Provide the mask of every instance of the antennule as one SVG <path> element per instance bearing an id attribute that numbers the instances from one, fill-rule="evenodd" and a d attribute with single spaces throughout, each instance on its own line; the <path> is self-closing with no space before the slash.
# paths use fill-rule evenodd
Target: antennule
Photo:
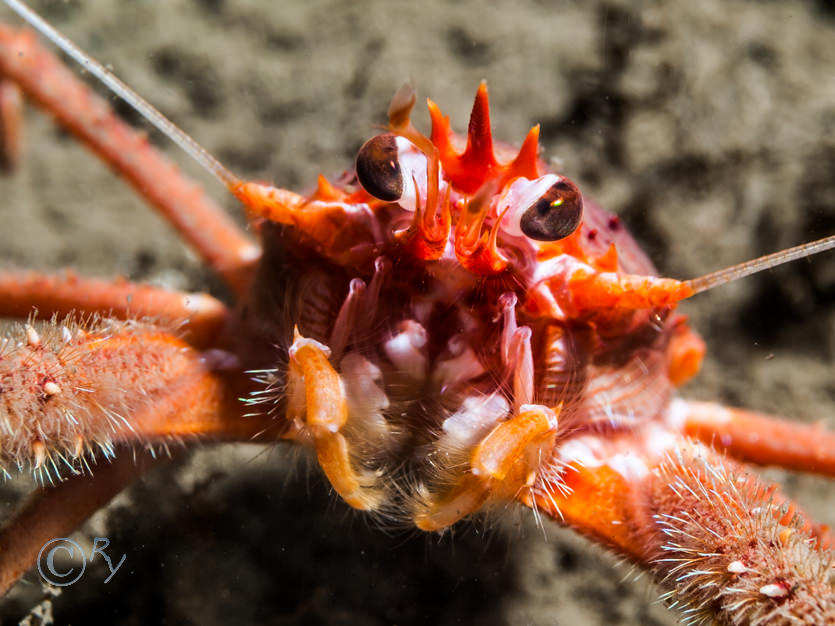
<path id="1" fill-rule="evenodd" d="M 806 243 L 754 259 L 686 281 L 685 284 L 691 288 L 694 294 L 699 293 L 720 285 L 799 259 L 807 257 L 835 248 L 835 234 L 815 241 Z"/>
<path id="2" fill-rule="evenodd" d="M 157 129 L 168 137 L 203 167 L 229 188 L 241 183 L 240 179 L 219 162 L 215 157 L 133 90 L 98 62 L 88 55 L 46 22 L 35 12 L 18 0 L 4 0 L 7 5 L 30 25 L 37 30 L 99 80 L 140 114 Z"/>

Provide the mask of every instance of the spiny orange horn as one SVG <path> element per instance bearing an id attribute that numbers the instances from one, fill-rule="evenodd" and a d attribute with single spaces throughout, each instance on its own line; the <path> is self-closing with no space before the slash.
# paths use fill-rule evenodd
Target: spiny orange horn
<path id="1" fill-rule="evenodd" d="M 470 119 L 466 149 L 460 154 L 456 153 L 450 141 L 452 135 L 448 118 L 444 117 L 433 102 L 429 101 L 429 110 L 432 121 L 432 141 L 438 149 L 441 162 L 447 179 L 458 189 L 468 194 L 475 193 L 498 165 L 494 156 L 489 114 L 489 106 L 486 83 L 482 82 L 477 92 Z"/>
<path id="2" fill-rule="evenodd" d="M 468 129 L 468 139 L 465 151 L 461 156 L 461 162 L 476 168 L 490 169 L 497 164 L 493 150 L 493 143 L 490 125 L 489 104 L 486 82 L 482 81 L 477 91 L 470 118 Z"/>
<path id="3" fill-rule="evenodd" d="M 452 145 L 453 134 L 450 128 L 449 118 L 444 116 L 434 102 L 428 100 L 428 107 L 432 123 L 431 141 L 438 150 L 445 176 L 456 189 L 468 194 L 474 194 L 488 179 L 497 178 L 504 181 L 517 176 L 533 179 L 539 177 L 538 147 L 539 127 L 535 126 L 529 132 L 516 158 L 511 163 L 501 164 L 497 162 L 494 151 L 490 122 L 488 94 L 486 83 L 482 81 L 476 95 L 469 123 L 466 147 L 462 153 L 457 153 Z"/>
<path id="4" fill-rule="evenodd" d="M 517 156 L 508 167 L 508 178 L 523 176 L 530 179 L 535 179 L 540 176 L 539 163 L 539 148 L 538 143 L 540 127 L 538 124 L 531 128 L 524 141 Z"/>

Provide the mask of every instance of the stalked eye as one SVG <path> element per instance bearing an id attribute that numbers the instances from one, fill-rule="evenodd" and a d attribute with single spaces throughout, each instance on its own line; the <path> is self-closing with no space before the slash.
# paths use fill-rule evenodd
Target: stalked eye
<path id="1" fill-rule="evenodd" d="M 505 212 L 501 227 L 505 233 L 514 237 L 523 237 L 539 241 L 554 241 L 564 238 L 576 230 L 582 220 L 583 204 L 579 190 L 571 181 L 555 174 L 546 174 L 536 179 L 516 178 L 504 191 L 497 208 L 499 213 Z"/>
<path id="2" fill-rule="evenodd" d="M 583 208 L 582 198 L 578 189 L 572 182 L 564 178 L 559 178 L 552 185 L 528 207 L 521 216 L 519 224 L 522 232 L 529 238 L 540 241 L 555 241 L 566 237 L 575 231 L 579 225 L 582 218 Z"/>
<path id="3" fill-rule="evenodd" d="M 399 160 L 398 147 L 395 135 L 389 133 L 376 136 L 365 142 L 359 151 L 356 161 L 356 173 L 361 186 L 373 197 L 386 202 L 394 202 L 401 198 L 403 191 L 403 177 Z"/>

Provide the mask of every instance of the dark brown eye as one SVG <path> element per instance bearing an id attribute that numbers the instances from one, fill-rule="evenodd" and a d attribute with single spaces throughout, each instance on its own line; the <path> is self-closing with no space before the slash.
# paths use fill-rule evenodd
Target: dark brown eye
<path id="1" fill-rule="evenodd" d="M 372 196 L 382 201 L 391 202 L 397 201 L 403 195 L 403 178 L 398 157 L 398 150 L 395 134 L 383 134 L 374 137 L 365 142 L 361 148 L 356 159 L 356 173 L 361 186 Z"/>
<path id="2" fill-rule="evenodd" d="M 540 241 L 555 241 L 566 237 L 575 231 L 579 225 L 582 218 L 583 208 L 582 197 L 577 187 L 570 181 L 566 179 L 561 179 L 555 183 L 526 210 L 520 219 L 520 227 L 523 233 L 529 238 Z"/>

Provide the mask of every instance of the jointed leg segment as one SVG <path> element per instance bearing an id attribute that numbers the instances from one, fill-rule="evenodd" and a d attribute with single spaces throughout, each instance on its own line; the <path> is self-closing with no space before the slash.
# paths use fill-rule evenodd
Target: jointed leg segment
<path id="1" fill-rule="evenodd" d="M 201 353 L 170 333 L 143 324 L 101 320 L 97 326 L 49 325 L 40 333 L 29 327 L 21 337 L 13 337 L 0 346 L 0 460 L 2 467 L 30 465 L 41 480 L 57 483 L 34 491 L 27 502 L 0 528 L 0 596 L 33 564 L 38 549 L 51 538 L 66 535 L 148 468 L 143 453 L 135 450 L 161 443 L 174 443 L 197 435 L 245 441 L 261 433 L 275 434 L 275 425 L 268 416 L 243 417 L 238 397 L 240 382 L 211 371 Z M 91 456 L 98 460 L 93 477 L 90 473 Z M 122 450 L 116 457 L 116 447 L 134 447 Z"/>
<path id="2" fill-rule="evenodd" d="M 762 465 L 774 465 L 793 470 L 835 477 L 835 433 L 819 424 L 813 425 L 801 424 L 742 409 L 726 407 L 711 403 L 677 400 L 671 412 L 672 420 L 682 433 L 722 450 L 739 460 Z"/>
<path id="3" fill-rule="evenodd" d="M 0 271 L 0 317 L 28 318 L 36 310 L 43 320 L 54 316 L 62 320 L 71 314 L 92 314 L 107 315 L 121 320 L 144 318 L 182 330 L 186 339 L 194 346 L 206 346 L 216 341 L 228 317 L 227 306 L 207 294 L 190 294 L 175 292 L 122 280 L 107 281 L 79 277 L 70 272 L 59 275 L 51 275 L 34 272 Z"/>

